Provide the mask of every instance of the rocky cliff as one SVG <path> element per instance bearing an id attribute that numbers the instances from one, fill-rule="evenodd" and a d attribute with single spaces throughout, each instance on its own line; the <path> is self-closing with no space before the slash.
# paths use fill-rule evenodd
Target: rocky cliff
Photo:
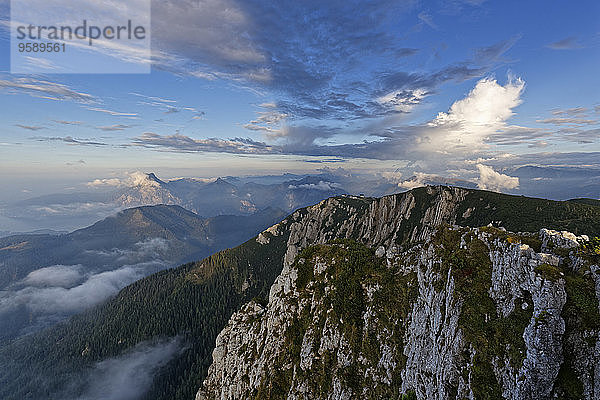
<path id="1" fill-rule="evenodd" d="M 482 192 L 451 188 L 429 188 L 379 199 L 333 198 L 298 212 L 258 236 L 256 241 L 266 247 L 274 237 L 288 236 L 282 271 L 271 288 L 267 305 L 249 302 L 233 315 L 216 340 L 212 365 L 195 399 L 287 398 L 344 399 L 367 398 L 469 399 L 490 398 L 523 399 L 575 398 L 600 399 L 600 313 L 600 270 L 595 259 L 583 255 L 578 244 L 588 237 L 540 228 L 545 218 L 514 220 L 510 216 L 524 211 L 501 208 L 507 204 L 486 197 Z M 513 233 L 492 226 L 474 227 L 491 223 L 512 228 L 521 225 L 535 233 Z M 561 213 L 561 226 L 580 227 Z"/>

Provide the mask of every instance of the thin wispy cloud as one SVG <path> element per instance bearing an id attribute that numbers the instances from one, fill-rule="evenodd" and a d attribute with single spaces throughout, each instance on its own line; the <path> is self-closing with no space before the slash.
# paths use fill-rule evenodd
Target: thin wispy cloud
<path id="1" fill-rule="evenodd" d="M 168 104 L 177 103 L 177 101 L 175 100 L 162 98 L 160 97 L 146 95 L 134 92 L 132 92 L 128 94 L 130 94 L 134 96 L 140 97 L 147 100 L 154 102 L 158 104 Z"/>
<path id="2" fill-rule="evenodd" d="M 96 146 L 107 146 L 107 143 L 100 142 L 92 140 L 79 138 L 74 138 L 71 136 L 67 136 L 63 137 L 37 137 L 32 139 L 40 142 L 61 142 L 65 143 L 69 145 Z"/>
<path id="3" fill-rule="evenodd" d="M 107 114 L 113 116 L 125 117 L 130 118 L 134 118 L 138 116 L 138 114 L 136 113 L 124 112 L 116 111 L 108 109 L 96 107 L 84 107 L 88 110 Z"/>
<path id="4" fill-rule="evenodd" d="M 557 117 L 553 118 L 549 118 L 535 121 L 542 124 L 564 125 L 592 125 L 600 123 L 598 120 L 579 118 L 571 117 L 562 117 L 560 118 Z"/>
<path id="5" fill-rule="evenodd" d="M 206 138 L 208 139 L 195 139 L 181 134 L 163 135 L 147 132 L 133 139 L 132 145 L 162 150 L 178 152 L 218 152 L 238 154 L 273 154 L 282 151 L 278 146 L 270 146 L 263 142 L 258 142 L 251 139 L 238 138 L 230 139 Z"/>
<path id="6" fill-rule="evenodd" d="M 96 363 L 90 373 L 83 380 L 87 382 L 87 389 L 77 400 L 134 400 L 139 399 L 149 390 L 157 372 L 185 348 L 181 337 L 177 337 L 156 342 L 143 342 L 138 344 L 128 352 Z M 68 393 L 61 393 L 62 398 L 69 398 Z M 80 386 L 81 382 L 72 382 L 75 387 Z"/>
<path id="7" fill-rule="evenodd" d="M 270 109 L 273 107 L 265 107 L 269 110 L 265 111 L 261 111 L 257 113 L 257 118 L 244 125 L 246 129 L 258 131 L 264 131 L 270 133 L 280 132 L 281 125 L 289 115 Z"/>
<path id="8" fill-rule="evenodd" d="M 128 93 L 139 98 L 138 104 L 144 106 L 149 106 L 157 108 L 162 109 L 163 114 L 176 114 L 185 111 L 191 112 L 195 114 L 192 118 L 193 120 L 198 119 L 202 119 L 206 113 L 198 110 L 194 107 L 177 105 L 178 101 L 177 100 L 161 98 L 162 97 L 152 96 L 146 95 L 134 92 Z"/>
<path id="9" fill-rule="evenodd" d="M 46 129 L 46 127 L 42 126 L 37 126 L 18 124 L 16 124 L 14 125 L 20 128 L 32 131 L 36 131 L 44 129 Z"/>
<path id="10" fill-rule="evenodd" d="M 478 48 L 474 50 L 474 58 L 479 61 L 484 63 L 495 62 L 500 62 L 507 61 L 502 57 L 521 39 L 522 35 L 515 35 L 507 39 L 499 42 L 487 47 Z"/>
<path id="11" fill-rule="evenodd" d="M 578 117 L 584 115 L 586 115 L 590 110 L 586 107 L 572 107 L 574 108 L 562 109 L 558 109 L 552 110 L 552 114 L 554 115 L 561 116 L 571 116 Z"/>
<path id="12" fill-rule="evenodd" d="M 67 162 L 64 164 L 71 166 L 78 166 L 85 165 L 86 163 L 86 161 L 82 159 L 81 159 L 74 162 Z"/>
<path id="13" fill-rule="evenodd" d="M 125 130 L 132 127 L 132 125 L 118 124 L 113 124 L 115 125 L 104 126 L 100 126 L 96 128 L 103 131 L 120 131 Z"/>
<path id="14" fill-rule="evenodd" d="M 172 114 L 177 113 L 180 111 L 177 108 L 173 107 L 168 107 L 166 111 L 164 111 L 164 114 Z"/>
<path id="15" fill-rule="evenodd" d="M 83 103 L 93 103 L 97 101 L 95 97 L 88 93 L 77 91 L 63 84 L 34 78 L 14 78 L 12 79 L 0 79 L 0 89 L 12 94 L 27 94 L 34 97 L 50 98 L 56 100 L 68 100 Z"/>
<path id="16" fill-rule="evenodd" d="M 53 122 L 64 125 L 80 125 L 84 122 L 80 121 L 76 121 L 58 120 L 52 120 Z"/>
<path id="17" fill-rule="evenodd" d="M 568 37 L 546 45 L 546 47 L 555 50 L 567 50 L 580 49 L 584 47 L 581 45 L 576 37 Z"/>
<path id="18" fill-rule="evenodd" d="M 437 31 L 438 27 L 435 23 L 434 24 L 433 17 L 428 13 L 423 11 L 418 14 L 418 19 L 422 22 L 427 25 L 431 28 Z"/>
<path id="19" fill-rule="evenodd" d="M 26 56 L 25 59 L 27 65 L 33 67 L 34 72 L 40 70 L 38 69 L 46 70 L 50 72 L 58 69 L 59 67 L 51 61 L 47 59 L 38 57 L 32 57 Z"/>

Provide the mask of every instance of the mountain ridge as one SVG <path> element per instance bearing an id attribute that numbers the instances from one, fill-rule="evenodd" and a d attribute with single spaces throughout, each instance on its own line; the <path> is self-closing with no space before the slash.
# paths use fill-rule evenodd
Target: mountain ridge
<path id="1" fill-rule="evenodd" d="M 93 303 L 102 300 L 133 281 L 162 269 L 203 258 L 217 251 L 240 244 L 260 231 L 285 216 L 282 210 L 266 209 L 249 216 L 223 216 L 204 218 L 177 205 L 156 205 L 127 209 L 84 228 L 63 235 L 19 235 L 0 238 L 0 318 L 8 322 L 0 328 L 0 342 L 53 323 L 66 317 L 84 306 L 73 304 L 72 298 L 79 298 L 82 305 L 88 298 Z M 59 274 L 63 280 L 52 281 L 51 274 Z"/>
<path id="2" fill-rule="evenodd" d="M 512 399 L 545 399 L 577 395 L 587 399 L 596 399 L 598 392 L 600 349 L 581 338 L 597 338 L 600 333 L 600 286 L 594 290 L 594 280 L 600 284 L 600 266 L 582 263 L 574 251 L 581 237 L 544 229 L 537 234 L 519 235 L 493 228 L 463 228 L 442 226 L 426 241 L 401 251 L 393 247 L 372 249 L 351 240 L 336 241 L 304 248 L 291 265 L 285 267 L 272 287 L 267 305 L 250 301 L 234 314 L 218 336 L 208 377 L 196 395 L 196 400 L 252 398 L 259 399 L 301 399 L 404 398 L 411 395 L 419 399 L 503 398 Z M 592 311 L 586 303 L 572 294 L 574 290 L 592 297 L 596 304 Z M 580 285 L 585 275 L 592 287 L 585 289 Z M 525 244 L 537 241 L 540 247 L 536 250 Z M 582 386 L 572 393 L 574 382 Z"/>
<path id="3" fill-rule="evenodd" d="M 5 389 L 0 396 L 18 396 L 24 390 L 59 390 L 78 369 L 122 352 L 134 344 L 157 337 L 184 334 L 191 344 L 184 354 L 171 362 L 156 379 L 144 398 L 174 399 L 193 398 L 206 376 L 215 340 L 235 311 L 254 298 L 258 304 L 267 304 L 270 293 L 289 286 L 289 282 L 275 279 L 287 274 L 298 254 L 311 246 L 322 245 L 337 239 L 353 240 L 379 253 L 382 246 L 388 251 L 397 252 L 426 241 L 443 225 L 485 226 L 490 225 L 517 226 L 521 224 L 530 231 L 537 232 L 554 220 L 550 227 L 561 231 L 574 227 L 580 234 L 597 235 L 600 231 L 600 208 L 584 204 L 564 202 L 549 203 L 545 200 L 503 195 L 485 191 L 443 187 L 427 187 L 377 199 L 350 196 L 330 198 L 310 207 L 301 209 L 242 245 L 216 254 L 204 260 L 150 276 L 126 288 L 114 299 L 94 311 L 74 318 L 69 324 L 51 329 L 32 338 L 38 345 L 25 341 L 0 349 L 0 353 L 9 365 L 10 374 L 1 379 Z M 35 365 L 22 376 L 14 375 L 24 371 L 20 354 L 26 347 L 35 359 L 42 350 L 40 343 L 52 344 L 61 337 L 69 337 L 48 355 L 45 346 L 46 361 Z M 53 371 L 52 389 L 41 381 L 36 389 L 24 383 L 29 379 L 34 381 L 36 368 Z M 82 337 L 71 337 L 75 331 Z M 90 349 L 83 358 L 81 352 Z"/>

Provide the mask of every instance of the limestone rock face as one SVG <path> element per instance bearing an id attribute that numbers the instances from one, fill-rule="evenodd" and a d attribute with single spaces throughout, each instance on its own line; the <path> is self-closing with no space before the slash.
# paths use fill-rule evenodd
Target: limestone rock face
<path id="1" fill-rule="evenodd" d="M 493 227 L 469 228 L 455 226 L 457 213 L 467 191 L 451 188 L 428 188 L 433 200 L 424 207 L 410 194 L 379 199 L 334 198 L 297 212 L 256 239 L 267 246 L 270 237 L 289 233 L 282 271 L 271 287 L 266 307 L 253 301 L 240 308 L 217 338 L 212 363 L 195 400 L 222 399 L 366 399 L 397 398 L 413 394 L 419 399 L 455 399 L 500 398 L 519 400 L 565 398 L 600 399 L 600 267 L 579 256 L 578 245 L 589 238 L 543 229 L 537 233 L 513 233 Z"/>

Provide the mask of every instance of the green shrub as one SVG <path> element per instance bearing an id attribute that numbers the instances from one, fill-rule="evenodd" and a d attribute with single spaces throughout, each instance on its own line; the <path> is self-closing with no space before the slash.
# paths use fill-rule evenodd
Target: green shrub
<path id="1" fill-rule="evenodd" d="M 555 266 L 545 263 L 543 263 L 535 268 L 535 272 L 540 275 L 545 279 L 551 281 L 556 281 L 564 276 L 564 275 L 559 267 Z"/>

